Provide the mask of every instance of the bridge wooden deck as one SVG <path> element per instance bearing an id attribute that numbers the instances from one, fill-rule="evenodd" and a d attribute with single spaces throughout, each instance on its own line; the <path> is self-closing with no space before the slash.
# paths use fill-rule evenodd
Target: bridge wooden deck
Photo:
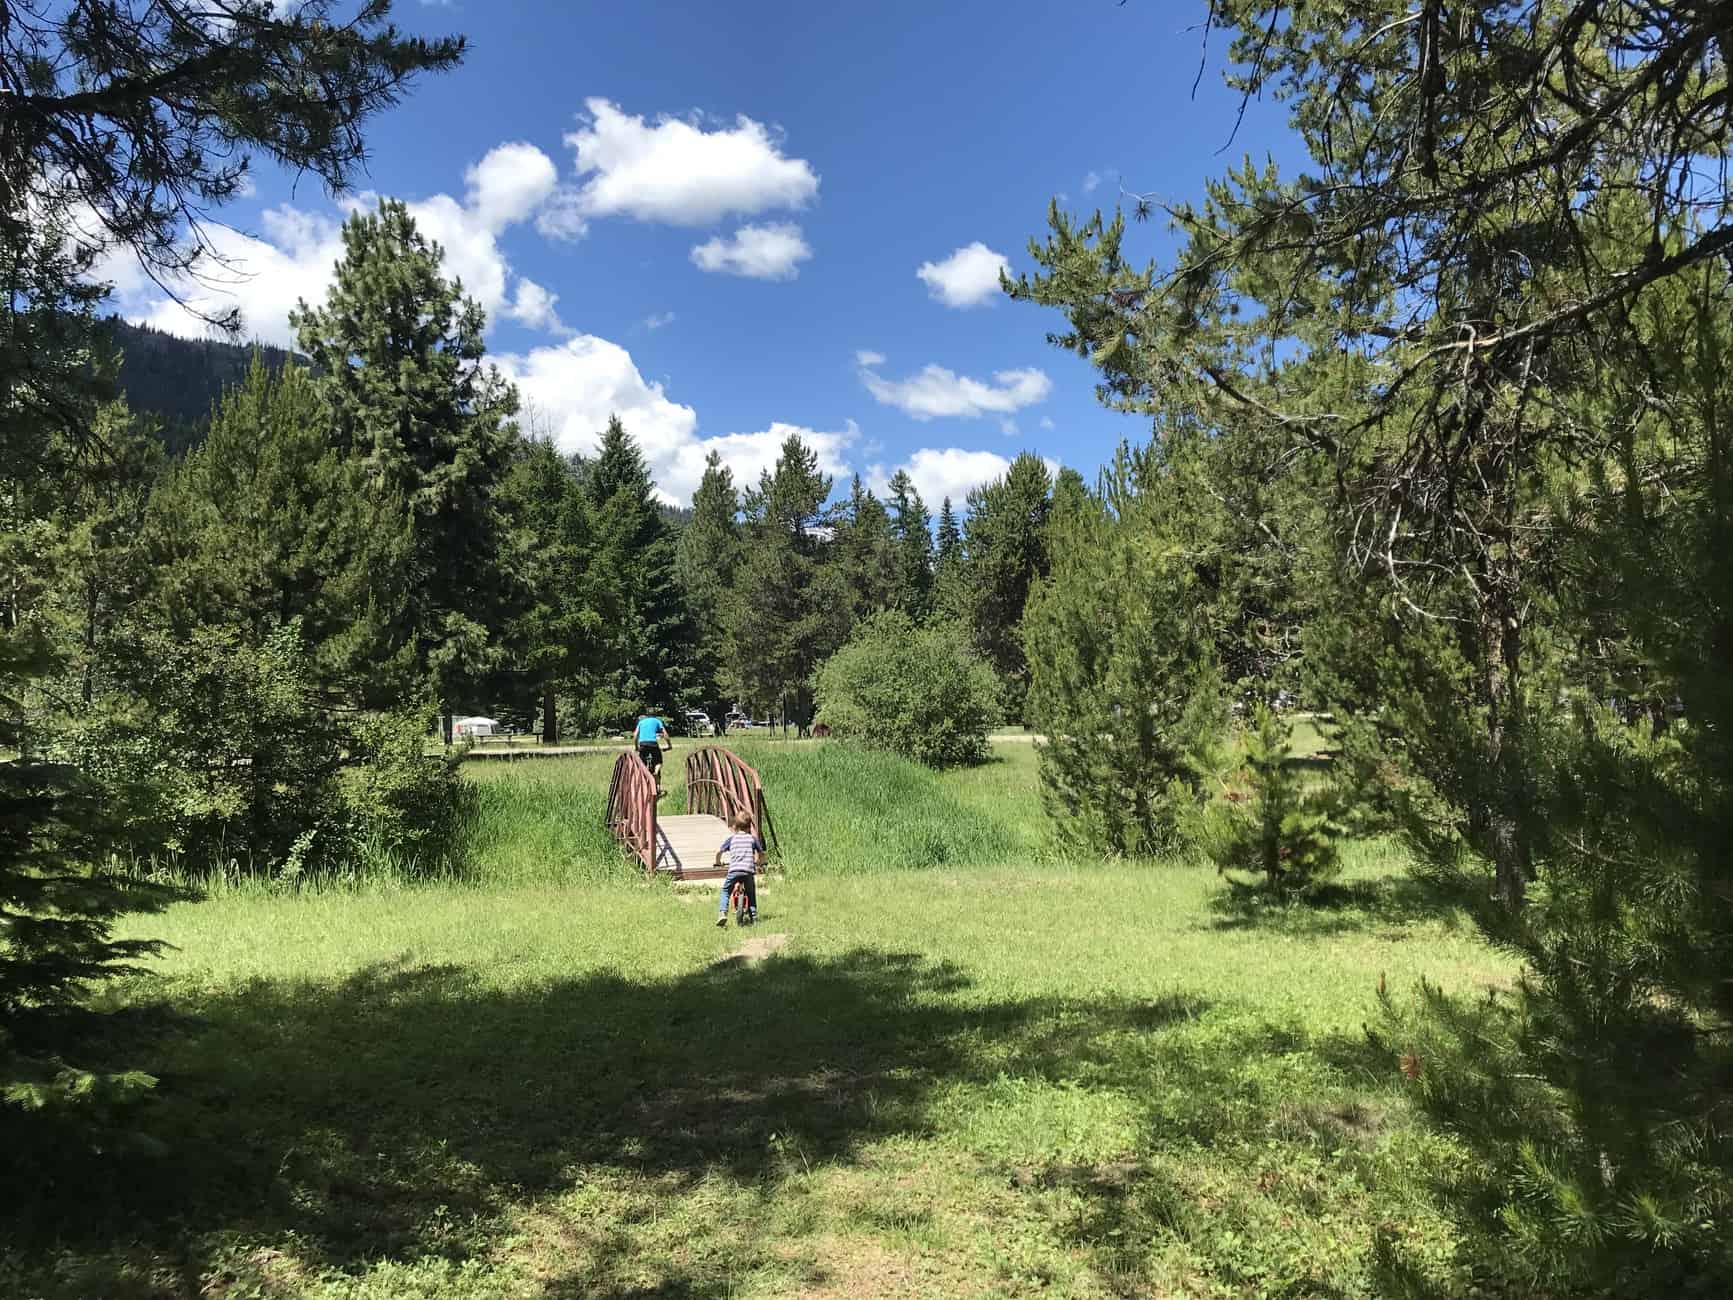
<path id="1" fill-rule="evenodd" d="M 662 816 L 658 804 L 663 795 L 654 777 L 633 749 L 621 753 L 616 761 L 607 804 L 607 824 L 622 846 L 638 858 L 648 875 L 664 873 L 679 881 L 707 881 L 724 879 L 727 869 L 714 865 L 718 848 L 729 833 L 729 821 L 744 814 L 771 856 L 780 850 L 770 819 L 759 774 L 733 752 L 715 745 L 691 751 L 686 760 L 686 813 Z"/>
<path id="2" fill-rule="evenodd" d="M 717 849 L 730 832 L 728 825 L 721 817 L 707 814 L 661 816 L 657 820 L 658 843 L 655 872 L 668 874 L 677 881 L 720 881 L 726 876 L 726 866 L 714 866 Z"/>

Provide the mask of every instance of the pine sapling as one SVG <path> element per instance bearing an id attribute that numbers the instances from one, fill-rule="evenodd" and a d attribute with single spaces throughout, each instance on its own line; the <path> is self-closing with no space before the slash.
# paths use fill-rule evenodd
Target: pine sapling
<path id="1" fill-rule="evenodd" d="M 1328 790 L 1307 789 L 1299 772 L 1294 769 L 1290 726 L 1269 707 L 1260 706 L 1246 735 L 1244 763 L 1227 781 L 1223 799 L 1205 811 L 1201 837 L 1204 849 L 1222 873 L 1233 871 L 1261 874 L 1271 891 L 1300 892 L 1327 881 L 1339 871 L 1338 829 L 1332 817 Z"/>

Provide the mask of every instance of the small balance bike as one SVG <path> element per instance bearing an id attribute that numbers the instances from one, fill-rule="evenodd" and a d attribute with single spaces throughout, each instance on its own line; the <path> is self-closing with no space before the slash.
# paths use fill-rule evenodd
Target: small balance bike
<path id="1" fill-rule="evenodd" d="M 733 915 L 737 926 L 747 926 L 752 924 L 751 910 L 747 890 L 743 880 L 737 879 L 732 886 L 729 901 L 729 909 Z"/>

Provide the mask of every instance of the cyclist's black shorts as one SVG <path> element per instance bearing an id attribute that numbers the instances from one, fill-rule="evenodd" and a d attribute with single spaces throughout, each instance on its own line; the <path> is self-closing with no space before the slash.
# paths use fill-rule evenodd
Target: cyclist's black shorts
<path id="1" fill-rule="evenodd" d="M 662 752 L 659 745 L 654 743 L 645 744 L 640 743 L 637 748 L 640 759 L 654 772 L 659 770 L 662 762 Z"/>

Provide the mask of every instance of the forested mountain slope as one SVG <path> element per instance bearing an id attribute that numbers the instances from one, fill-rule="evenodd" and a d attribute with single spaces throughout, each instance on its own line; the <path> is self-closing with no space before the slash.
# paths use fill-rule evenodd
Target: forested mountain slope
<path id="1" fill-rule="evenodd" d="M 253 342 L 182 338 L 114 316 L 102 324 L 120 351 L 119 385 L 132 410 L 161 417 L 163 440 L 172 453 L 181 453 L 204 440 L 212 406 L 225 387 L 243 380 L 255 348 L 262 350 L 269 368 L 275 372 L 294 354 L 278 347 Z"/>

